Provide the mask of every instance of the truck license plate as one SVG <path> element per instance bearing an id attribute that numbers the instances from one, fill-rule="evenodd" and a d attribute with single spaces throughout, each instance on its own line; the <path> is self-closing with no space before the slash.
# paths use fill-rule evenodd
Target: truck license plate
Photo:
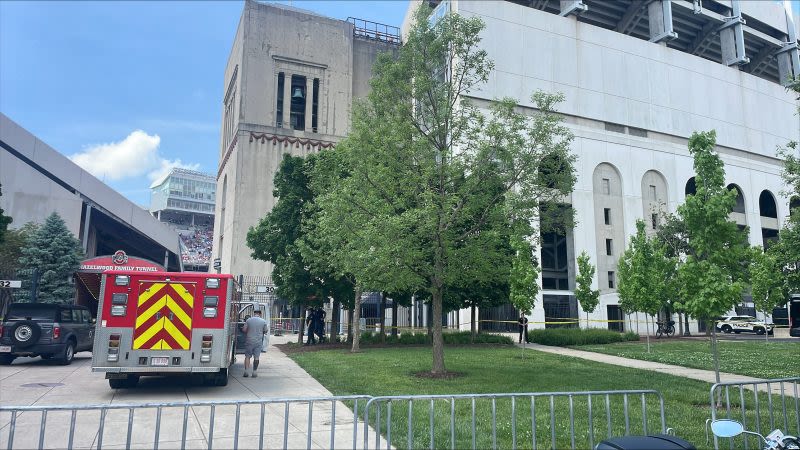
<path id="1" fill-rule="evenodd" d="M 0 346 L 0 353 L 7 353 L 11 352 L 11 346 Z"/>
<path id="2" fill-rule="evenodd" d="M 151 357 L 151 366 L 168 366 L 169 364 L 169 357 Z"/>

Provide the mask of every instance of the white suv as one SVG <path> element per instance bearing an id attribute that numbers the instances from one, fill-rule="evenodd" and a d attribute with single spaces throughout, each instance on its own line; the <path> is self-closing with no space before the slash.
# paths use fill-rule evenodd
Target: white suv
<path id="1" fill-rule="evenodd" d="M 724 316 L 717 324 L 717 329 L 725 333 L 729 333 L 733 332 L 737 334 L 741 332 L 752 332 L 762 336 L 767 331 L 771 336 L 773 333 L 773 328 L 772 324 L 768 324 L 751 316 Z"/>

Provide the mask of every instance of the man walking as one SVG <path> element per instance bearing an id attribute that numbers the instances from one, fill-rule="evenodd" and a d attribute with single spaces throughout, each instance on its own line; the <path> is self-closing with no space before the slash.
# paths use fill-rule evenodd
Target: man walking
<path id="1" fill-rule="evenodd" d="M 305 346 L 317 344 L 314 336 L 316 323 L 316 312 L 313 307 L 308 309 L 306 320 L 307 338 Z"/>
<path id="2" fill-rule="evenodd" d="M 319 307 L 316 310 L 316 320 L 315 333 L 317 336 L 320 343 L 325 342 L 325 333 L 324 333 L 326 313 L 323 308 Z"/>
<path id="3" fill-rule="evenodd" d="M 247 319 L 243 327 L 243 331 L 245 334 L 245 343 L 244 348 L 245 352 L 244 371 L 243 377 L 248 377 L 250 369 L 250 359 L 253 358 L 253 362 L 252 377 L 257 377 L 256 371 L 259 364 L 259 358 L 263 348 L 263 337 L 268 330 L 266 321 L 261 316 L 261 310 L 256 310 L 253 317 Z"/>
<path id="4" fill-rule="evenodd" d="M 528 320 L 524 312 L 520 314 L 518 321 L 519 335 L 519 343 L 523 342 L 523 335 L 526 343 L 530 343 L 528 336 Z"/>

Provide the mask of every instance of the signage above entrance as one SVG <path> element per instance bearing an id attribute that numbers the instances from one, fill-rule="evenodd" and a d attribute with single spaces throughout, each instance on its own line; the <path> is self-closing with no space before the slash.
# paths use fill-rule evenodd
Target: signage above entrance
<path id="1" fill-rule="evenodd" d="M 165 271 L 165 267 L 146 259 L 129 256 L 122 250 L 118 250 L 112 255 L 100 256 L 82 261 L 79 272 L 101 273 L 107 270 L 150 272 L 156 272 Z"/>

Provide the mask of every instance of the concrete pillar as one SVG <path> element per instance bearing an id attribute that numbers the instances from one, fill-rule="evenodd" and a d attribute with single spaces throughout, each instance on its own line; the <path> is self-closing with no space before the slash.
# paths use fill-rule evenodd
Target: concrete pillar
<path id="1" fill-rule="evenodd" d="M 282 128 L 291 128 L 291 96 L 292 92 L 291 83 L 291 74 L 285 71 L 284 76 L 284 82 L 283 105 L 283 121 Z"/>
<path id="2" fill-rule="evenodd" d="M 305 105 L 305 131 L 309 132 L 312 131 L 312 112 L 313 90 L 313 77 L 308 77 L 306 78 Z"/>
<path id="3" fill-rule="evenodd" d="M 796 27 L 790 0 L 784 0 L 784 6 L 788 32 L 787 33 L 788 41 L 776 53 L 777 63 L 778 61 L 779 79 L 780 83 L 784 85 L 788 85 L 790 80 L 800 76 L 800 52 L 798 49 Z"/>
<path id="4" fill-rule="evenodd" d="M 89 233 L 91 217 L 91 213 L 92 209 L 91 205 L 87 203 L 86 208 L 84 219 L 84 227 L 82 235 L 82 241 L 84 254 L 87 254 L 88 250 L 89 237 Z"/>
<path id="5" fill-rule="evenodd" d="M 587 5 L 581 0 L 560 0 L 560 16 L 568 16 L 572 14 L 578 15 L 582 13 L 588 9 Z"/>
<path id="6" fill-rule="evenodd" d="M 673 21 L 671 5 L 671 0 L 659 0 L 653 2 L 648 5 L 649 26 L 650 36 L 650 42 L 660 42 L 673 39 L 677 37 L 677 33 L 673 29 Z"/>
<path id="7" fill-rule="evenodd" d="M 720 35 L 723 64 L 728 66 L 735 65 L 741 65 L 749 63 L 750 59 L 745 54 L 743 27 L 745 21 L 741 14 L 740 0 L 732 0 L 732 17 L 728 19 L 720 28 Z"/>

